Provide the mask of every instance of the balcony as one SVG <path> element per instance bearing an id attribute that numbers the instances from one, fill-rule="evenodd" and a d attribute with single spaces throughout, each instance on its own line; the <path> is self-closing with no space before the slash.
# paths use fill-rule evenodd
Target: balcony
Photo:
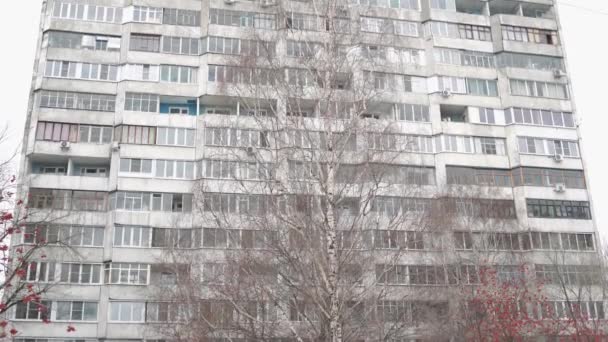
<path id="1" fill-rule="evenodd" d="M 523 17 L 537 19 L 546 19 L 555 20 L 555 15 L 552 2 L 551 0 L 527 0 L 523 1 L 515 0 L 447 0 L 439 1 L 431 10 L 442 10 L 465 15 L 473 15 L 468 17 L 473 18 L 476 16 L 484 16 L 505 15 L 517 17 Z M 459 16 L 462 20 L 466 21 L 467 16 Z M 439 13 L 436 12 L 431 14 L 434 16 Z"/>
<path id="2" fill-rule="evenodd" d="M 555 15 L 551 1 L 545 3 L 524 1 L 502 0 L 494 0 L 489 3 L 489 10 L 491 15 L 501 14 L 539 19 L 548 19 L 555 20 Z"/>
<path id="3" fill-rule="evenodd" d="M 440 113 L 442 122 L 453 122 L 464 123 L 469 122 L 468 117 L 468 107 L 464 106 L 446 105 L 440 105 Z"/>
<path id="4" fill-rule="evenodd" d="M 267 100 L 252 98 L 240 98 L 225 96 L 202 96 L 200 100 L 200 105 L 199 109 L 200 115 L 210 115 L 241 116 L 254 117 L 252 116 L 262 117 L 275 116 L 276 108 L 276 102 L 271 100 Z"/>
<path id="5" fill-rule="evenodd" d="M 108 191 L 108 178 L 96 177 L 90 177 L 72 176 L 52 174 L 32 174 L 30 177 L 30 186 L 38 188 L 49 187 L 55 188 L 60 187 L 67 189 L 79 190 L 102 191 Z"/>
<path id="6" fill-rule="evenodd" d="M 39 140 L 34 143 L 32 150 L 28 151 L 28 155 L 36 157 L 49 156 L 61 156 L 65 158 L 70 157 L 90 157 L 98 159 L 109 159 L 111 152 L 111 144 L 109 143 L 104 144 L 86 143 L 72 143 L 68 142 L 62 145 L 65 142 L 57 141 L 41 141 Z"/>

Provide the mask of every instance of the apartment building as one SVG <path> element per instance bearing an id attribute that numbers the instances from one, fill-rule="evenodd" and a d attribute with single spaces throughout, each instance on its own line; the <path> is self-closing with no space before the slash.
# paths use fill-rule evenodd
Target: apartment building
<path id="1" fill-rule="evenodd" d="M 235 56 L 272 51 L 286 66 L 284 76 L 288 84 L 315 86 L 320 81 L 300 74 L 293 60 L 316 52 L 314 45 L 304 41 L 325 34 L 323 20 L 314 16 L 310 0 L 294 0 L 277 3 L 272 0 L 44 0 L 40 34 L 24 141 L 22 173 L 32 208 L 61 216 L 41 232 L 50 242 L 64 236 L 77 255 L 58 250 L 31 266 L 26 280 L 55 284 L 44 298 L 49 312 L 40 312 L 34 304 L 20 303 L 10 315 L 20 334 L 16 341 L 111 341 L 163 339 L 149 327 L 162 320 L 161 305 L 149 297 L 146 287 L 172 279 L 158 264 L 170 236 L 177 236 L 183 248 L 223 250 L 231 248 L 198 218 L 193 187 L 202 179 L 209 183 L 228 179 L 235 168 L 250 181 L 266 178 L 258 165 L 233 164 L 208 152 L 224 148 L 271 148 L 263 132 L 248 124 L 241 129 L 224 125 L 241 116 L 267 116 L 271 110 L 246 108 L 239 94 L 223 85 L 245 82 L 246 66 L 235 66 Z M 477 201 L 499 200 L 509 204 L 504 217 L 516 221 L 523 230 L 498 232 L 454 231 L 454 248 L 465 253 L 484 235 L 499 234 L 494 250 L 521 253 L 564 251 L 578 273 L 593 272 L 579 265 L 599 250 L 579 140 L 578 118 L 572 98 L 554 0 L 352 0 L 345 10 L 355 33 L 367 41 L 358 52 L 386 62 L 360 73 L 372 79 L 375 88 L 390 92 L 390 98 L 366 115 L 367 119 L 399 124 L 401 131 L 390 133 L 402 138 L 372 140 L 372 149 L 404 151 L 415 156 L 421 165 L 408 165 L 429 191 L 429 199 L 450 185 L 474 186 L 490 193 Z M 320 110 L 313 105 L 288 115 L 316 119 Z M 369 240 L 379 248 L 392 248 L 393 240 L 380 238 L 380 231 Z M 278 38 L 262 42 L 250 39 L 252 30 Z M 262 87 L 269 81 L 254 72 L 247 83 Z M 532 264 L 537 275 L 551 272 L 547 264 Z M 603 317 L 603 303 L 594 303 L 588 310 Z M 431 284 L 410 279 L 393 283 L 407 286 Z M 425 245 L 411 241 L 407 249 L 424 250 Z M 292 164 L 289 172 L 300 172 L 302 164 Z M 398 67 L 385 66 L 393 59 L 399 59 Z M 353 141 L 353 150 L 361 149 L 363 142 Z M 21 243 L 28 244 L 32 235 L 25 235 Z M 66 323 L 77 329 L 67 334 Z M 238 201 L 238 208 L 253 208 Z M 378 43 L 388 36 L 391 44 Z M 295 39 L 292 31 L 304 32 Z M 289 10 L 277 12 L 279 5 Z"/>

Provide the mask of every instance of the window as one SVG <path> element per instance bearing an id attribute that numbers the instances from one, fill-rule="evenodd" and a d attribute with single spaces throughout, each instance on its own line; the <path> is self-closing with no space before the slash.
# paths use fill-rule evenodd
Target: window
<path id="1" fill-rule="evenodd" d="M 554 111 L 526 108 L 509 108 L 505 110 L 505 115 L 507 124 L 515 123 L 516 124 L 522 124 L 537 125 L 555 127 L 575 128 L 573 113 L 568 112 Z"/>
<path id="2" fill-rule="evenodd" d="M 321 28 L 320 22 L 320 18 L 314 15 L 309 15 L 300 13 L 288 12 L 285 21 L 286 28 L 296 30 L 302 30 L 319 31 Z"/>
<path id="3" fill-rule="evenodd" d="M 98 302 L 66 301 L 59 301 L 55 303 L 56 305 L 56 321 L 97 321 Z"/>
<path id="4" fill-rule="evenodd" d="M 27 226 L 23 239 L 23 243 L 30 244 L 40 240 L 46 241 L 50 244 L 54 244 L 61 243 L 69 246 L 78 247 L 103 247 L 104 227 L 78 226 L 68 226 L 51 225 L 49 226 Z"/>
<path id="5" fill-rule="evenodd" d="M 145 211 L 169 211 L 190 212 L 192 209 L 192 195 L 190 194 L 153 193 L 137 192 L 128 192 L 118 191 L 110 194 L 110 206 L 112 210 Z"/>
<path id="6" fill-rule="evenodd" d="M 323 48 L 320 44 L 312 42 L 302 41 L 287 40 L 287 56 L 292 57 L 313 57 Z"/>
<path id="7" fill-rule="evenodd" d="M 412 231 L 384 230 L 374 230 L 374 247 L 378 249 L 399 249 L 424 250 L 424 233 L 420 232 Z"/>
<path id="8" fill-rule="evenodd" d="M 202 230 L 200 229 L 186 229 L 164 228 L 153 228 L 152 233 L 152 242 L 151 247 L 156 248 L 167 248 L 167 247 L 184 249 L 197 248 L 201 248 Z"/>
<path id="9" fill-rule="evenodd" d="M 269 144 L 266 132 L 256 130 L 238 129 L 223 127 L 210 127 L 205 130 L 205 145 L 210 146 L 242 147 L 252 146 L 258 148 L 264 148 L 269 146 Z"/>
<path id="10" fill-rule="evenodd" d="M 480 52 L 470 51 L 465 51 L 460 52 L 462 53 L 461 57 L 462 65 L 467 66 L 486 68 L 494 68 L 494 55 Z"/>
<path id="11" fill-rule="evenodd" d="M 591 214 L 589 202 L 583 201 L 566 201 L 556 200 L 534 199 L 526 199 L 528 215 L 528 217 L 541 218 L 551 218 L 574 219 L 580 219 L 591 220 Z"/>
<path id="12" fill-rule="evenodd" d="M 209 12 L 210 24 L 244 27 L 252 27 L 264 29 L 276 29 L 276 20 L 275 15 L 271 14 L 226 10 L 210 8 Z"/>
<path id="13" fill-rule="evenodd" d="M 510 200 L 487 199 L 469 198 L 455 198 L 446 197 L 435 200 L 434 204 L 444 212 L 459 216 L 470 217 L 498 218 L 505 219 L 512 219 L 516 218 L 514 201 Z"/>
<path id="14" fill-rule="evenodd" d="M 491 54 L 474 51 L 442 48 L 436 48 L 434 51 L 434 59 L 436 63 L 443 64 L 447 64 L 469 66 L 483 68 L 494 68 L 494 56 Z"/>
<path id="15" fill-rule="evenodd" d="M 151 247 L 151 242 L 152 228 L 147 227 L 115 225 L 114 229 L 113 246 L 118 247 Z"/>
<path id="16" fill-rule="evenodd" d="M 526 80 L 510 79 L 510 86 L 512 95 L 559 99 L 568 99 L 569 95 L 567 87 L 567 84 L 557 83 Z"/>
<path id="17" fill-rule="evenodd" d="M 515 186 L 530 186 L 553 187 L 557 184 L 564 184 L 568 188 L 586 189 L 586 184 L 583 170 L 550 169 L 543 168 L 521 167 L 513 170 L 513 178 Z"/>
<path id="18" fill-rule="evenodd" d="M 224 284 L 225 278 L 226 273 L 227 275 L 226 264 L 214 263 L 203 263 L 202 265 L 201 280 L 206 284 Z"/>
<path id="19" fill-rule="evenodd" d="M 523 270 L 522 270 L 520 266 L 510 265 L 499 265 L 495 266 L 496 274 L 496 279 L 499 284 L 503 284 L 510 283 L 518 284 L 521 280 L 525 278 L 525 274 Z"/>
<path id="20" fill-rule="evenodd" d="M 596 266 L 584 265 L 551 265 L 535 264 L 535 271 L 537 279 L 542 279 L 546 284 L 569 285 L 593 285 L 600 284 L 600 279 L 598 276 L 601 272 Z"/>
<path id="21" fill-rule="evenodd" d="M 33 166 L 32 169 L 32 173 L 39 174 L 49 174 L 62 175 L 66 175 L 66 167 L 64 166 L 48 166 L 44 165 L 46 166 Z"/>
<path id="22" fill-rule="evenodd" d="M 526 42 L 540 44 L 559 45 L 559 39 L 558 41 L 557 31 L 545 30 L 532 28 L 511 26 L 503 25 L 502 30 L 503 40 Z"/>
<path id="23" fill-rule="evenodd" d="M 170 25 L 193 26 L 200 26 L 200 22 L 201 12 L 199 11 L 179 9 L 175 9 L 163 8 L 163 19 L 162 23 Z"/>
<path id="24" fill-rule="evenodd" d="M 87 93 L 57 91 L 41 90 L 38 94 L 40 101 L 39 103 L 40 107 L 51 108 L 73 109 L 97 111 L 113 112 L 115 111 L 116 95 Z"/>
<path id="25" fill-rule="evenodd" d="M 490 27 L 462 24 L 458 24 L 458 28 L 459 34 L 461 39 L 477 40 L 484 41 L 492 41 Z"/>
<path id="26" fill-rule="evenodd" d="M 158 52 L 160 51 L 160 36 L 146 35 L 143 34 L 131 33 L 130 40 L 130 44 L 129 49 L 132 51 Z"/>
<path id="27" fill-rule="evenodd" d="M 111 7 L 97 6 L 93 4 L 85 4 L 69 2 L 57 1 L 53 3 L 52 16 L 56 18 L 81 20 L 88 21 L 94 21 L 114 23 L 122 23 L 122 8 L 118 7 Z"/>
<path id="28" fill-rule="evenodd" d="M 227 179 L 239 179 L 262 180 L 270 179 L 271 165 L 266 163 L 246 162 L 239 161 L 217 160 L 202 160 L 202 174 L 204 178 Z"/>
<path id="29" fill-rule="evenodd" d="M 120 172 L 131 173 L 135 173 L 148 174 L 152 175 L 152 161 L 154 160 L 148 159 L 134 159 L 122 158 L 120 161 Z"/>
<path id="30" fill-rule="evenodd" d="M 454 238 L 455 248 L 461 250 L 469 250 L 473 249 L 473 241 L 472 234 L 469 232 L 454 232 L 453 234 Z"/>
<path id="31" fill-rule="evenodd" d="M 521 234 L 515 233 L 502 233 L 495 232 L 491 233 L 476 233 L 481 241 L 482 245 L 481 247 L 487 250 L 503 250 L 516 251 L 520 250 L 520 246 L 519 235 Z"/>
<path id="32" fill-rule="evenodd" d="M 45 76 L 50 77 L 76 78 L 76 70 L 79 64 L 80 63 L 74 62 L 64 61 L 46 60 Z"/>
<path id="33" fill-rule="evenodd" d="M 105 144 L 110 143 L 112 139 L 112 126 L 98 126 L 80 125 L 78 128 L 78 142 L 84 143 L 88 143 Z M 70 136 L 72 133 L 70 131 Z"/>
<path id="34" fill-rule="evenodd" d="M 106 81 L 118 81 L 119 65 L 99 64 L 95 64 L 76 62 L 49 60 L 46 60 L 45 76 L 52 77 L 82 79 Z"/>
<path id="35" fill-rule="evenodd" d="M 116 302 L 112 301 L 110 304 L 110 322 L 145 322 L 145 302 Z"/>
<path id="36" fill-rule="evenodd" d="M 494 109 L 488 108 L 479 108 L 479 113 L 480 121 L 481 123 L 490 124 L 496 124 Z"/>
<path id="37" fill-rule="evenodd" d="M 147 285 L 149 281 L 149 277 L 150 265 L 133 263 L 105 263 L 105 273 L 104 280 L 106 284 L 140 285 Z"/>
<path id="38" fill-rule="evenodd" d="M 237 213 L 255 216 L 265 214 L 268 209 L 267 202 L 272 198 L 262 195 L 242 195 L 223 193 L 222 194 L 216 193 L 210 193 L 205 197 L 203 210 L 207 212 L 217 212 L 218 210 L 222 210 L 224 214 L 233 213 Z"/>
<path id="39" fill-rule="evenodd" d="M 48 42 L 48 48 L 57 48 L 80 49 L 104 51 L 120 51 L 121 38 L 117 37 L 97 35 L 89 35 L 73 32 L 51 31 L 47 32 Z"/>
<path id="40" fill-rule="evenodd" d="M 138 126 L 122 125 L 115 128 L 115 141 L 119 141 L 120 143 L 137 144 L 156 144 L 156 137 L 157 127 Z"/>
<path id="41" fill-rule="evenodd" d="M 180 316 L 183 314 L 182 310 L 184 310 L 186 306 L 176 303 L 162 302 L 160 303 L 146 303 L 146 322 L 178 322 L 185 317 Z"/>
<path id="42" fill-rule="evenodd" d="M 445 152 L 473 153 L 500 155 L 505 155 L 505 139 L 501 138 L 479 137 L 457 136 L 443 134 L 445 135 L 439 135 L 435 137 L 438 151 Z"/>
<path id="43" fill-rule="evenodd" d="M 169 178 L 190 179 L 194 179 L 194 162 L 187 161 L 171 160 L 155 160 L 155 176 L 158 177 Z"/>
<path id="44" fill-rule="evenodd" d="M 161 82 L 178 83 L 197 84 L 197 78 L 198 68 L 185 66 L 165 65 L 160 65 L 160 78 Z"/>
<path id="45" fill-rule="evenodd" d="M 51 318 L 52 302 L 48 301 L 41 301 L 40 303 L 32 302 L 32 301 L 25 303 L 22 301 L 18 301 L 15 306 L 15 319 L 20 320 L 45 320 Z"/>
<path id="46" fill-rule="evenodd" d="M 79 167 L 80 171 L 79 173 L 81 176 L 88 177 L 107 177 L 108 171 L 109 170 L 105 167 Z"/>
<path id="47" fill-rule="evenodd" d="M 431 185 L 435 185 L 435 175 L 434 168 L 402 165 L 384 164 L 378 164 L 365 165 L 349 164 L 340 165 L 335 177 L 337 182 L 342 183 L 350 183 L 355 182 L 362 183 L 366 182 L 375 183 L 379 182 L 391 184 L 402 184 Z M 316 172 L 317 165 L 310 163 L 306 163 L 289 161 L 290 175 L 291 179 L 317 179 Z"/>
<path id="48" fill-rule="evenodd" d="M 476 79 L 466 78 L 467 90 L 467 94 L 473 95 L 484 96 L 498 96 L 497 81 L 493 80 Z"/>
<path id="49" fill-rule="evenodd" d="M 195 129 L 180 128 L 164 127 L 158 127 L 158 134 L 156 142 L 157 145 L 164 145 L 183 146 L 190 147 L 194 146 L 194 139 Z"/>
<path id="50" fill-rule="evenodd" d="M 408 212 L 423 212 L 429 209 L 431 202 L 429 199 L 419 198 L 391 197 L 385 196 L 379 196 L 373 200 L 371 204 L 371 211 L 376 214 L 388 217 L 395 217 L 401 215 L 407 215 Z"/>
<path id="51" fill-rule="evenodd" d="M 205 228 L 204 227 L 202 236 L 203 238 L 203 247 L 224 249 L 228 248 L 235 249 L 267 249 L 272 248 L 273 244 L 278 238 L 276 231 L 251 230 L 229 229 Z"/>
<path id="52" fill-rule="evenodd" d="M 574 141 L 558 140 L 551 140 L 542 138 L 522 137 L 518 137 L 519 152 L 523 154 L 548 155 L 549 156 L 559 155 L 567 157 L 578 158 L 580 157 L 578 147 L 578 143 Z"/>
<path id="53" fill-rule="evenodd" d="M 443 76 L 437 76 L 437 90 L 440 91 L 445 90 L 449 90 L 453 93 L 460 93 L 465 94 L 468 92 L 467 87 L 467 79 L 459 77 Z"/>
<path id="54" fill-rule="evenodd" d="M 63 141 L 78 142 L 78 125 L 74 124 L 59 123 L 45 122 L 39 121 L 37 125 L 36 140 L 57 141 Z"/>
<path id="55" fill-rule="evenodd" d="M 419 36 L 419 24 L 415 22 L 402 20 L 367 17 L 361 17 L 361 31 L 375 33 L 387 33 L 404 36 L 417 37 Z"/>
<path id="56" fill-rule="evenodd" d="M 55 282 L 55 268 L 56 264 L 52 263 L 42 262 L 31 262 L 27 265 L 26 272 L 27 272 L 24 280 L 30 282 Z"/>
<path id="57" fill-rule="evenodd" d="M 492 138 L 485 138 L 481 137 L 483 138 L 478 138 L 479 143 L 481 147 L 481 153 L 483 154 L 500 155 L 504 155 L 504 142 L 498 139 Z"/>
<path id="58" fill-rule="evenodd" d="M 565 70 L 563 59 L 559 57 L 546 56 L 542 55 L 533 55 L 516 53 L 502 52 L 497 55 L 498 66 L 502 68 L 508 67 L 537 70 Z"/>
<path id="59" fill-rule="evenodd" d="M 376 90 L 381 90 L 411 92 L 421 92 L 424 87 L 426 80 L 422 78 L 413 76 L 398 74 L 375 72 L 369 72 L 371 82 Z"/>
<path id="60" fill-rule="evenodd" d="M 138 22 L 153 23 L 160 24 L 162 21 L 162 8 L 158 8 L 141 6 L 134 6 L 133 11 L 133 21 Z"/>
<path id="61" fill-rule="evenodd" d="M 63 263 L 58 265 L 57 273 L 59 274 L 59 281 L 63 283 L 78 284 L 101 284 L 101 264 L 83 264 L 67 263 Z"/>
<path id="62" fill-rule="evenodd" d="M 594 251 L 594 239 L 592 233 L 561 233 L 562 248 L 565 250 L 580 251 Z"/>
<path id="63" fill-rule="evenodd" d="M 365 6 L 371 6 L 387 8 L 394 8 L 415 10 L 419 10 L 419 4 L 418 0 L 354 0 L 354 4 L 355 3 Z"/>
<path id="64" fill-rule="evenodd" d="M 510 187 L 512 186 L 511 175 L 511 170 L 477 168 L 457 166 L 446 166 L 447 179 L 447 183 L 450 184 L 478 185 L 487 186 Z"/>
<path id="65" fill-rule="evenodd" d="M 159 95 L 157 95 L 138 93 L 131 93 L 127 92 L 125 102 L 125 110 L 131 111 L 150 112 L 154 113 L 158 112 Z"/>
<path id="66" fill-rule="evenodd" d="M 167 36 L 162 36 L 162 51 L 166 53 L 182 54 L 187 55 L 199 55 L 200 52 L 199 45 L 200 40 L 197 38 L 181 37 Z"/>
<path id="67" fill-rule="evenodd" d="M 395 107 L 394 107 L 396 119 L 400 121 L 417 122 L 430 122 L 429 113 L 429 107 L 424 105 L 404 104 L 395 104 Z"/>
<path id="68" fill-rule="evenodd" d="M 275 42 L 270 42 L 258 40 L 249 40 L 234 38 L 220 37 L 210 36 L 203 40 L 203 46 L 205 52 L 236 55 L 257 56 L 272 56 L 275 52 Z M 288 54 L 290 50 L 288 42 Z"/>
<path id="69" fill-rule="evenodd" d="M 396 265 L 392 266 L 386 265 L 376 265 L 376 278 L 379 283 L 393 285 L 446 285 L 447 283 L 446 274 L 443 266 L 410 265 Z"/>
<path id="70" fill-rule="evenodd" d="M 106 198 L 107 194 L 104 192 L 82 191 L 61 190 L 53 189 L 30 189 L 30 205 L 38 209 L 76 210 L 89 211 L 106 211 Z"/>
<path id="71" fill-rule="evenodd" d="M 208 67 L 208 81 L 211 82 L 239 83 L 263 85 L 270 85 L 274 83 L 274 79 L 276 76 L 272 70 L 260 68 L 249 68 L 232 66 L 210 65 Z"/>

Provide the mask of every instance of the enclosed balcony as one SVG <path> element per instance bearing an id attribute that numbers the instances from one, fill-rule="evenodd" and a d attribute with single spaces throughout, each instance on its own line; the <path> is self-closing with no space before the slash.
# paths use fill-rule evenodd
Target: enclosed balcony
<path id="1" fill-rule="evenodd" d="M 202 96 L 200 99 L 200 104 L 199 109 L 200 115 L 207 115 L 212 114 L 257 117 L 266 117 L 275 116 L 276 110 L 276 102 L 273 100 L 269 100 L 250 98 L 241 98 L 225 96 Z"/>

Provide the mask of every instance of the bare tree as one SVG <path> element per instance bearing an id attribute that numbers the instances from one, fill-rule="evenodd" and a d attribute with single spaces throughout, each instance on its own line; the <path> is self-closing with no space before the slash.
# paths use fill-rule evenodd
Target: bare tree
<path id="1" fill-rule="evenodd" d="M 424 151 L 427 141 L 417 135 L 399 135 L 402 123 L 381 119 L 410 115 L 410 121 L 429 122 L 428 106 L 422 103 L 416 105 L 395 102 L 396 87 L 412 88 L 409 77 L 386 72 L 400 65 L 403 55 L 401 50 L 394 50 L 394 61 L 379 63 L 366 46 L 372 43 L 354 34 L 359 24 L 358 13 L 344 11 L 344 1 L 312 2 L 307 8 L 307 14 L 297 12 L 298 4 L 279 2 L 270 15 L 278 27 L 278 31 L 250 30 L 248 51 L 237 57 L 224 59 L 225 65 L 210 65 L 209 77 L 218 94 L 228 95 L 240 115 L 206 121 L 204 172 L 194 191 L 204 247 L 225 249 L 195 252 L 176 249 L 167 252 L 163 264 L 184 270 L 174 286 L 160 287 L 158 301 L 182 304 L 182 312 L 162 319 L 182 323 L 161 325 L 163 333 L 178 339 L 236 338 L 347 341 L 370 339 L 381 340 L 417 336 L 429 321 L 444 319 L 447 309 L 447 299 L 434 297 L 423 287 L 407 290 L 402 286 L 393 286 L 405 280 L 400 270 L 408 264 L 405 253 L 428 249 L 434 242 L 429 223 L 434 201 L 430 185 L 434 185 L 434 172 L 417 152 Z M 425 257 L 417 259 L 420 270 L 426 272 Z M 315 40 L 311 40 L 310 30 L 317 31 Z"/>

